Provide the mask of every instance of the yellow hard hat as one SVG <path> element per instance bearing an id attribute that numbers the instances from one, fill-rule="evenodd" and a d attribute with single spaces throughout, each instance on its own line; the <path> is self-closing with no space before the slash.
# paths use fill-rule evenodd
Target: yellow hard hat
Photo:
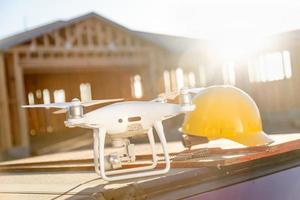
<path id="1" fill-rule="evenodd" d="M 259 111 L 257 106 L 250 96 L 238 88 L 231 86 L 212 86 L 205 89 L 193 98 L 193 103 L 196 107 L 194 111 L 187 113 L 181 131 L 187 135 L 205 137 L 209 140 L 212 140 L 222 138 L 226 138 L 247 146 L 251 146 L 266 145 L 272 143 L 273 141 L 268 135 L 263 132 L 262 128 L 262 124 Z"/>

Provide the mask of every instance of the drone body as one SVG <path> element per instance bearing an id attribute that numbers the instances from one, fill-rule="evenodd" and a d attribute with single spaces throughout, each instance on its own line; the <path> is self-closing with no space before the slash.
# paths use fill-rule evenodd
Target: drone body
<path id="1" fill-rule="evenodd" d="M 65 122 L 66 126 L 70 127 L 79 126 L 86 128 L 90 127 L 99 128 L 105 127 L 108 134 L 112 136 L 117 135 L 123 137 L 128 137 L 147 132 L 148 129 L 152 128 L 154 122 L 164 120 L 174 116 L 181 113 L 181 107 L 177 104 L 173 104 L 157 102 L 147 101 L 126 101 L 128 102 L 115 103 L 95 110 L 87 113 L 81 118 L 76 119 L 69 119 Z"/>
<path id="2" fill-rule="evenodd" d="M 78 99 L 74 99 L 70 102 L 32 105 L 27 105 L 22 107 L 29 108 L 36 108 L 40 107 L 49 108 L 56 108 L 61 109 L 53 113 L 67 113 L 67 118 L 64 124 L 68 127 L 79 127 L 92 129 L 94 134 L 94 157 L 95 171 L 104 179 L 110 181 L 121 180 L 163 174 L 168 172 L 170 168 L 170 162 L 165 135 L 163 128 L 162 121 L 182 113 L 193 111 L 195 107 L 191 102 L 190 92 L 196 93 L 200 90 L 198 88 L 194 89 L 183 89 L 179 92 L 168 94 L 164 94 L 153 100 L 149 101 L 129 101 L 116 103 L 91 111 L 83 115 L 83 107 L 89 106 L 97 104 L 119 101 L 123 99 L 95 100 L 88 102 L 82 102 Z M 152 153 L 152 164 L 148 166 L 128 169 L 122 169 L 122 162 L 135 162 L 134 144 L 130 144 L 129 138 L 137 135 L 147 135 L 148 137 Z M 161 143 L 164 154 L 164 160 L 166 164 L 165 169 L 153 170 L 157 164 L 157 157 L 155 149 L 155 143 L 153 135 L 153 128 L 155 129 Z M 110 136 L 112 146 L 117 151 L 106 156 L 104 153 L 106 136 Z M 167 99 L 172 99 L 181 94 L 180 104 L 176 104 L 166 103 Z"/>

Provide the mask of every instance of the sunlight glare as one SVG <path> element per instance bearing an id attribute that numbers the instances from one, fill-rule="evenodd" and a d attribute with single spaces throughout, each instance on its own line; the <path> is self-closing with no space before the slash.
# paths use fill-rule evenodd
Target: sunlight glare
<path id="1" fill-rule="evenodd" d="M 263 45 L 262 38 L 258 37 L 251 37 L 251 35 L 246 36 L 242 34 L 236 34 L 232 33 L 232 35 L 228 37 L 223 37 L 212 41 L 212 49 L 215 53 L 222 61 L 229 62 L 237 61 L 253 54 L 262 48 Z"/>

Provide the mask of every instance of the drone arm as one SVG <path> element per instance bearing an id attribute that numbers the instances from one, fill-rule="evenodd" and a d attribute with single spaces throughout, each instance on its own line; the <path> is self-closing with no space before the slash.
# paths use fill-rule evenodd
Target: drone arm
<path id="1" fill-rule="evenodd" d="M 194 110 L 195 106 L 190 104 L 185 105 L 177 104 L 172 104 L 171 110 L 170 108 L 165 114 L 164 117 L 161 118 L 161 120 L 165 120 L 176 116 L 182 114 L 189 112 Z"/>

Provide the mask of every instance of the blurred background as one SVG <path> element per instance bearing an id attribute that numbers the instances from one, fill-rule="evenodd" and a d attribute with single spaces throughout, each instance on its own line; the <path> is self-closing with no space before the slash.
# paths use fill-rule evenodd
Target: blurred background
<path id="1" fill-rule="evenodd" d="M 0 160 L 65 151 L 92 148 L 92 132 L 80 128 L 68 129 L 64 127 L 65 115 L 52 115 L 53 110 L 41 109 L 22 110 L 21 105 L 69 101 L 76 96 L 85 102 L 92 99 L 121 98 L 128 100 L 149 100 L 155 98 L 159 93 L 172 91 L 185 87 L 204 87 L 223 84 L 233 85 L 247 92 L 256 102 L 260 110 L 265 133 L 284 133 L 299 132 L 300 128 L 299 74 L 300 54 L 300 4 L 296 1 L 207 1 L 184 1 L 168 0 L 164 1 L 104 0 L 64 1 L 52 0 L 0 0 Z M 182 116 L 164 122 L 168 141 L 180 140 L 179 128 L 182 121 Z M 85 112 L 98 108 L 95 106 Z"/>

